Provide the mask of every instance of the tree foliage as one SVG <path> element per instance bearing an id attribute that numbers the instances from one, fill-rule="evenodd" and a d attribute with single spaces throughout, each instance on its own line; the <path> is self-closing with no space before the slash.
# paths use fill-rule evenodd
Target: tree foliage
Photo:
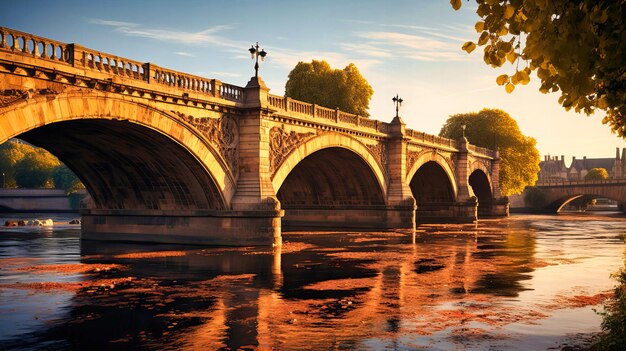
<path id="1" fill-rule="evenodd" d="M 373 94 L 373 89 L 361 74 L 356 66 L 351 63 L 342 70 L 333 68 L 325 61 L 314 60 L 310 63 L 299 62 L 289 74 L 286 84 L 285 95 L 292 98 L 330 108 L 338 108 L 343 111 L 368 117 L 369 102 Z"/>
<path id="2" fill-rule="evenodd" d="M 540 155 L 536 147 L 536 140 L 531 137 L 524 136 L 521 132 L 517 123 L 511 116 L 502 110 L 494 109 L 484 109 L 477 113 L 457 114 L 449 117 L 439 133 L 440 136 L 455 139 L 462 137 L 462 125 L 466 125 L 465 135 L 471 144 L 492 149 L 497 148 L 501 159 L 499 177 L 499 184 L 503 195 L 507 196 L 521 193 L 525 187 L 534 185 L 537 179 L 537 174 L 539 170 Z"/>
<path id="3" fill-rule="evenodd" d="M 50 188 L 54 187 L 52 179 L 52 174 L 55 168 L 60 165 L 59 161 L 49 153 L 42 149 L 37 148 L 25 154 L 23 158 L 16 162 L 14 166 L 15 178 L 17 185 L 24 188 Z"/>
<path id="4" fill-rule="evenodd" d="M 608 171 L 604 168 L 593 168 L 584 176 L 584 180 L 605 180 L 609 178 L 609 176 Z"/>
<path id="5" fill-rule="evenodd" d="M 5 181 L 7 187 L 44 188 L 50 188 L 54 187 L 63 189 L 70 192 L 84 187 L 75 175 L 55 157 L 43 149 L 16 140 L 12 140 L 0 145 L 0 171 L 5 173 Z"/>
<path id="6" fill-rule="evenodd" d="M 534 210 L 541 210 L 546 204 L 546 195 L 544 191 L 537 187 L 533 186 L 526 188 L 524 192 L 524 203 L 528 206 Z"/>
<path id="7" fill-rule="evenodd" d="M 63 164 L 61 164 L 53 170 L 52 174 L 52 178 L 54 182 L 55 187 L 58 188 L 64 189 L 66 192 L 71 193 L 83 188 L 85 188 L 77 177 L 68 167 Z"/>
<path id="8" fill-rule="evenodd" d="M 576 112 L 584 111 L 587 115 L 601 109 L 607 113 L 602 122 L 611 125 L 611 130 L 626 139 L 626 55 L 625 34 L 626 1 L 620 0 L 603 1 L 591 0 L 476 0 L 478 7 L 476 12 L 481 19 L 474 25 L 479 37 L 476 42 L 466 42 L 461 48 L 469 53 L 479 46 L 484 46 L 484 62 L 493 67 L 500 67 L 508 61 L 515 66 L 515 72 L 509 75 L 505 74 L 496 77 L 496 83 L 504 87 L 510 94 L 518 84 L 527 85 L 534 70 L 541 82 L 540 91 L 544 93 L 561 91 L 559 102 L 566 110 L 574 108 Z M 457 11 L 461 6 L 461 0 L 451 0 L 452 7 Z"/>

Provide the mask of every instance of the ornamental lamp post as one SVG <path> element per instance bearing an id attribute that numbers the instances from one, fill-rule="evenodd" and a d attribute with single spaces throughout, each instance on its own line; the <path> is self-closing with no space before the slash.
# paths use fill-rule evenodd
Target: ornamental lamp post
<path id="1" fill-rule="evenodd" d="M 3 189 L 6 188 L 5 176 L 5 172 L 3 172 L 2 175 L 2 180 L 3 178 L 2 185 L 3 183 L 2 187 Z"/>
<path id="2" fill-rule="evenodd" d="M 259 50 L 259 46 L 257 41 L 256 45 L 252 45 L 250 49 L 248 51 L 250 52 L 251 56 L 252 59 L 256 59 L 254 69 L 255 67 L 255 77 L 258 77 L 259 61 L 259 56 L 261 57 L 261 61 L 264 61 L 264 57 L 268 54 L 262 49 Z"/>
<path id="3" fill-rule="evenodd" d="M 394 101 L 396 112 L 396 116 L 394 117 L 399 117 L 399 108 L 401 104 L 403 101 L 404 100 L 400 98 L 398 94 L 396 96 L 392 98 L 393 103 Z"/>

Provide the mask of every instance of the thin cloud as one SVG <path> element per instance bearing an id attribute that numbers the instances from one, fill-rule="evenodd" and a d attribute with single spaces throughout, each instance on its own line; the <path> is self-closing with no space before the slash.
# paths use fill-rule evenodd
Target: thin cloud
<path id="1" fill-rule="evenodd" d="M 241 75 L 242 74 L 229 72 L 217 71 L 213 71 L 209 73 L 212 75 L 227 77 L 240 77 Z"/>
<path id="2" fill-rule="evenodd" d="M 130 28 L 139 26 L 139 24 L 135 23 L 128 22 L 116 21 L 97 19 L 90 19 L 88 22 L 93 24 L 109 26 L 118 27 L 130 27 Z"/>
<path id="3" fill-rule="evenodd" d="M 184 52 L 175 52 L 176 55 L 190 57 L 194 57 L 194 55 L 190 53 Z"/>
<path id="4" fill-rule="evenodd" d="M 125 22 L 97 19 L 91 19 L 90 23 L 112 27 L 114 31 L 124 35 L 151 39 L 155 40 L 188 45 L 206 45 L 219 46 L 229 48 L 237 48 L 238 50 L 242 47 L 243 43 L 234 41 L 218 35 L 218 33 L 232 28 L 232 26 L 226 25 L 219 25 L 197 32 L 189 32 L 176 30 L 152 28 L 146 28 L 138 24 Z"/>
<path id="5" fill-rule="evenodd" d="M 380 53 L 388 53 L 393 56 L 407 58 L 420 61 L 458 61 L 467 60 L 468 58 L 460 52 L 460 48 L 457 42 L 453 42 L 441 40 L 424 36 L 394 32 L 360 32 L 356 36 L 369 40 L 364 47 L 369 49 L 361 51 L 362 54 L 370 54 L 370 56 L 380 55 Z"/>

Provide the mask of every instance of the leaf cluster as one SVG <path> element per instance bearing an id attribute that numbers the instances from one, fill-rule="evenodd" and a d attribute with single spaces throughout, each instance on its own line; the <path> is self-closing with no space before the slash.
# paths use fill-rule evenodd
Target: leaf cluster
<path id="1" fill-rule="evenodd" d="M 345 112 L 356 114 L 368 117 L 369 102 L 373 94 L 373 89 L 361 74 L 356 66 L 351 63 L 342 70 L 333 68 L 325 61 L 314 60 L 310 63 L 299 62 L 289 74 L 285 89 L 285 95 L 292 98 L 330 108 L 337 108 Z"/>
<path id="2" fill-rule="evenodd" d="M 72 191 L 84 187 L 78 179 L 72 172 L 55 157 L 44 149 L 32 146 L 32 145 L 12 140 L 0 145 L 0 169 L 5 175 L 6 187 L 43 188 L 61 188 L 67 191 Z"/>
<path id="3" fill-rule="evenodd" d="M 624 18 L 626 18 L 626 1 L 620 0 L 601 1 L 593 0 L 476 0 L 478 7 L 476 13 L 481 19 L 474 25 L 479 37 L 475 42 L 466 42 L 461 48 L 469 53 L 479 46 L 484 46 L 483 57 L 486 64 L 497 68 L 508 62 L 515 65 L 515 73 L 511 75 L 504 74 L 496 77 L 496 83 L 504 87 L 510 94 L 518 84 L 528 84 L 531 72 L 535 72 L 541 82 L 540 91 L 544 93 L 560 91 L 559 103 L 567 110 L 572 109 L 590 114 L 599 109 L 606 112 L 603 123 L 610 124 L 611 130 L 626 139 L 626 44 L 626 31 Z M 450 0 L 455 11 L 461 7 L 461 0 Z M 520 69 L 520 60 L 525 63 L 525 67 Z"/>
<path id="4" fill-rule="evenodd" d="M 534 185 L 537 179 L 537 174 L 539 170 L 540 155 L 536 147 L 536 140 L 531 137 L 524 136 L 521 132 L 517 123 L 511 116 L 502 110 L 494 109 L 484 109 L 477 113 L 467 113 L 450 116 L 440 131 L 439 136 L 455 139 L 463 137 L 462 125 L 466 125 L 465 135 L 470 143 L 479 146 L 498 150 L 501 158 L 499 177 L 499 185 L 504 196 L 521 193 L 525 187 Z"/>
<path id="5" fill-rule="evenodd" d="M 604 168 L 591 168 L 588 173 L 585 175 L 584 180 L 605 180 L 609 178 L 609 176 L 608 171 Z"/>

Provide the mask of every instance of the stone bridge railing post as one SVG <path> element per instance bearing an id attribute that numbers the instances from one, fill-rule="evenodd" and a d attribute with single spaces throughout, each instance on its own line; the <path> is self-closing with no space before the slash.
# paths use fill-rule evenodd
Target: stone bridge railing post
<path id="1" fill-rule="evenodd" d="M 406 166 L 407 144 L 408 139 L 405 139 L 406 130 L 406 126 L 400 117 L 396 116 L 389 125 L 388 158 L 388 189 L 387 193 L 388 203 L 390 207 L 388 220 L 399 228 L 415 228 L 415 211 L 416 207 L 414 199 L 406 178 Z"/>

